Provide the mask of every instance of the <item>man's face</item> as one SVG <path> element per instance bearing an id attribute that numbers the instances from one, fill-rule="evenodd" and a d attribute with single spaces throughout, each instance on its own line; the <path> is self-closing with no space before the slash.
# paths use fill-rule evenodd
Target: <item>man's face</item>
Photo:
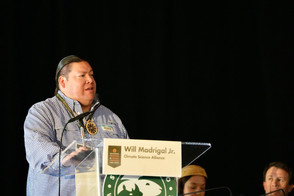
<path id="1" fill-rule="evenodd" d="M 86 107 L 91 106 L 92 103 L 94 99 L 96 92 L 96 83 L 93 76 L 93 71 L 91 67 L 88 62 L 84 61 L 80 62 L 74 62 L 70 64 L 71 68 L 71 70 L 68 75 L 67 80 L 66 77 L 60 77 L 59 80 L 60 85 L 63 93 L 70 98 L 78 101 L 82 106 L 82 107 Z"/>
<path id="2" fill-rule="evenodd" d="M 282 189 L 284 190 L 286 195 L 293 189 L 293 186 L 290 186 L 289 183 L 289 178 L 288 174 L 285 170 L 278 168 L 274 167 L 270 167 L 266 173 L 265 180 L 263 183 L 263 186 L 266 194 L 267 193 L 280 189 Z M 282 196 L 284 195 L 282 191 L 280 191 L 270 194 L 270 196 Z"/>

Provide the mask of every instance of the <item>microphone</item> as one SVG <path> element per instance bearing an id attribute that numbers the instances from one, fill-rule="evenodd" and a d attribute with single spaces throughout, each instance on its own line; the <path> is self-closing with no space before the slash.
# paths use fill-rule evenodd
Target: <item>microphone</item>
<path id="1" fill-rule="evenodd" d="M 79 120 L 85 117 L 91 113 L 95 112 L 93 111 L 87 111 L 89 112 L 85 112 L 81 114 L 70 119 L 66 124 L 67 125 L 69 123 L 73 122 L 77 120 Z"/>
<path id="2" fill-rule="evenodd" d="M 89 112 L 85 112 L 79 115 L 72 118 L 67 122 L 64 128 L 67 126 L 67 124 L 75 121 L 79 120 L 80 127 L 81 125 L 84 129 L 85 128 L 84 125 L 83 121 L 82 119 L 90 114 L 94 112 L 95 111 L 87 111 Z M 62 131 L 62 135 L 63 137 L 63 133 Z M 64 131 L 66 129 L 62 130 Z M 61 143 L 62 145 L 62 142 Z"/>
<path id="3" fill-rule="evenodd" d="M 264 196 L 277 192 L 282 191 L 283 195 L 286 196 L 285 191 L 282 189 L 277 189 L 277 190 L 266 193 L 260 195 L 260 196 Z"/>
<path id="4" fill-rule="evenodd" d="M 95 112 L 95 110 L 91 111 L 88 111 L 78 115 L 68 120 L 63 129 L 61 135 L 61 137 L 60 142 L 62 146 L 62 141 L 64 132 L 68 124 L 75 121 L 83 119 L 85 117 L 90 114 Z M 60 147 L 60 152 L 61 150 L 61 145 Z"/>
<path id="5" fill-rule="evenodd" d="M 230 188 L 226 186 L 222 186 L 220 187 L 216 187 L 203 190 L 192 192 L 183 194 L 179 194 L 178 196 L 182 196 L 187 195 L 194 194 L 202 192 L 206 192 L 216 190 L 223 189 L 227 189 L 229 193 L 230 196 L 232 196 L 232 192 Z"/>

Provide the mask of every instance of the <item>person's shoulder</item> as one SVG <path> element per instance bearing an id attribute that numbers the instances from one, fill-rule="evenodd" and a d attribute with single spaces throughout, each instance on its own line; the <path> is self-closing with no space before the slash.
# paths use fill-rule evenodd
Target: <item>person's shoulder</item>
<path id="1" fill-rule="evenodd" d="M 116 114 L 114 112 L 107 107 L 103 105 L 100 105 L 98 109 L 99 112 L 110 114 Z"/>
<path id="2" fill-rule="evenodd" d="M 57 104 L 58 106 L 57 98 L 55 95 L 54 97 L 48 98 L 44 100 L 40 101 L 36 103 L 31 106 L 30 110 L 49 110 L 55 108 L 56 108 Z"/>

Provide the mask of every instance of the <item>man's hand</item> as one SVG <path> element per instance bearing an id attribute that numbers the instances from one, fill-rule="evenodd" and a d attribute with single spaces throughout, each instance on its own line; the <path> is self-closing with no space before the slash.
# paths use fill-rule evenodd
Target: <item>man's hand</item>
<path id="1" fill-rule="evenodd" d="M 63 158 L 62 163 L 63 166 L 67 167 L 71 166 L 75 166 L 79 164 L 80 162 L 81 161 L 77 160 L 73 158 L 75 157 L 79 154 L 83 152 L 89 150 L 85 147 L 80 147 L 75 151 L 74 151 L 68 155 Z"/>

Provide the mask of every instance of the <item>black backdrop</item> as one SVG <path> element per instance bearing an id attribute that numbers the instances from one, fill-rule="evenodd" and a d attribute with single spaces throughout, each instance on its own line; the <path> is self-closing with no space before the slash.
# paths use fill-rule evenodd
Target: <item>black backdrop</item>
<path id="1" fill-rule="evenodd" d="M 213 147 L 196 162 L 207 169 L 210 187 L 226 185 L 232 189 L 234 195 L 258 195 L 263 193 L 262 182 L 262 170 L 269 161 L 281 160 L 293 165 L 294 146 L 293 141 L 293 77 L 290 68 L 293 63 L 293 20 L 294 11 L 292 6 L 283 2 L 263 0 L 245 1 L 197 1 L 193 3 L 189 1 L 90 1 L 6 1 L 1 1 L 2 15 L 2 68 L 2 92 L 5 115 L 3 122 L 2 139 L 9 142 L 2 144 L 5 173 L 0 177 L 5 179 L 5 191 L 10 191 L 12 195 L 24 195 L 28 163 L 25 159 L 23 140 L 23 123 L 30 105 L 52 96 L 55 88 L 54 76 L 56 67 L 60 59 L 69 54 L 75 54 L 89 60 L 94 70 L 101 102 L 119 115 L 128 131 L 131 138 L 140 139 L 210 142 Z"/>

